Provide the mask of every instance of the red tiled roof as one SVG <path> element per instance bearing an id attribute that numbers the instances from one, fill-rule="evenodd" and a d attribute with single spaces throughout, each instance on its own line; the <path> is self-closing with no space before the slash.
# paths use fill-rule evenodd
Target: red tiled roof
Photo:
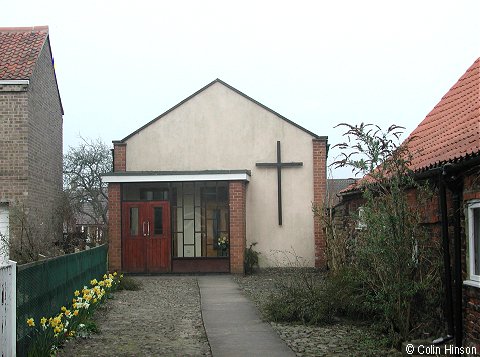
<path id="1" fill-rule="evenodd" d="M 32 74 L 36 62 L 48 35 L 48 26 L 36 26 L 32 27 L 0 28 L 0 80 L 10 80 L 29 79 Z"/>
<path id="2" fill-rule="evenodd" d="M 479 57 L 466 72 L 448 92 L 444 95 L 440 101 L 403 143 L 408 143 L 412 158 L 410 168 L 415 172 L 422 172 L 449 163 L 453 163 L 480 154 L 480 59 Z M 361 185 L 369 181 L 368 175 L 339 192 L 346 193 L 357 190 Z"/>
<path id="3" fill-rule="evenodd" d="M 455 162 L 480 153 L 480 57 L 473 64 L 449 91 L 444 95 L 442 99 L 411 134 L 407 140 L 411 140 L 408 147 L 413 156 L 411 168 L 417 172 L 440 166 L 448 162 Z"/>

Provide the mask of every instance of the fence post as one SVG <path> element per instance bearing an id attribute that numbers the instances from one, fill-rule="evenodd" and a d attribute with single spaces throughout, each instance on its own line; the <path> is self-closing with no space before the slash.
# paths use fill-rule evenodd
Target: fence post
<path id="1" fill-rule="evenodd" d="M 17 323 L 16 316 L 16 308 L 17 304 L 16 299 L 16 284 L 17 262 L 10 260 L 9 262 L 12 268 L 12 273 L 11 288 L 12 286 L 11 295 L 11 304 L 12 308 L 10 310 L 10 320 L 12 325 L 11 332 L 11 356 L 16 357 L 16 321 Z"/>
<path id="2" fill-rule="evenodd" d="M 7 357 L 16 357 L 16 262 L 12 261 L 0 263 L 0 289 L 1 301 L 0 320 L 1 327 L 0 330 L 0 355 Z"/>

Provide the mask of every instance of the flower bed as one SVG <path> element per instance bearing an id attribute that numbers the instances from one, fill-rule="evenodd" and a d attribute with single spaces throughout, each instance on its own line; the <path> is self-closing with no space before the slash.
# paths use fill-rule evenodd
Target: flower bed
<path id="1" fill-rule="evenodd" d="M 116 273 L 110 274 L 105 274 L 102 280 L 98 281 L 94 279 L 90 281 L 90 287 L 85 286 L 80 290 L 76 290 L 73 294 L 72 304 L 69 308 L 62 306 L 58 315 L 48 317 L 42 317 L 37 323 L 33 318 L 29 318 L 25 321 L 29 327 L 33 329 L 31 336 L 33 340 L 27 356 L 51 356 L 64 343 L 66 339 L 74 337 L 77 334 L 83 335 L 87 328 L 86 324 L 90 321 L 93 314 L 98 307 L 103 303 L 116 288 L 123 276 Z"/>

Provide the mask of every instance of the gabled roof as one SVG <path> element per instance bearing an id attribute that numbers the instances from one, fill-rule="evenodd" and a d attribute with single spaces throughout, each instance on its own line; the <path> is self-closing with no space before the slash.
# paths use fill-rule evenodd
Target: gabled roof
<path id="1" fill-rule="evenodd" d="M 327 179 L 327 189 L 326 206 L 330 208 L 336 206 L 340 202 L 340 198 L 338 194 L 348 187 L 357 182 L 357 179 L 353 178 L 348 178 L 346 179 Z"/>
<path id="2" fill-rule="evenodd" d="M 194 97 L 202 92 L 216 83 L 219 83 L 223 85 L 240 95 L 273 114 L 283 120 L 305 132 L 312 136 L 313 138 L 326 140 L 328 138 L 324 136 L 319 136 L 286 118 L 269 108 L 240 91 L 221 80 L 220 79 L 216 79 L 199 90 L 176 105 L 154 119 L 143 126 L 126 137 L 119 141 L 113 141 L 116 143 L 120 143 L 124 142 L 130 138 L 166 115 L 182 105 Z"/>
<path id="3" fill-rule="evenodd" d="M 479 57 L 466 72 L 449 91 L 445 94 L 441 100 L 411 134 L 407 140 L 412 140 L 409 144 L 410 151 L 413 155 L 411 170 L 418 172 L 441 166 L 446 163 L 453 163 L 480 154 L 480 59 Z"/>
<path id="4" fill-rule="evenodd" d="M 480 58 L 478 58 L 449 91 L 444 95 L 440 101 L 404 142 L 408 145 L 412 158 L 410 167 L 416 174 L 440 167 L 448 163 L 456 163 L 480 155 Z M 358 190 L 362 184 L 369 182 L 369 178 L 366 176 L 339 192 L 345 194 Z"/>
<path id="5" fill-rule="evenodd" d="M 48 36 L 48 26 L 39 26 L 35 27 L 20 27 L 0 28 L 0 80 L 24 80 L 29 79 L 33 72 L 36 62 Z"/>

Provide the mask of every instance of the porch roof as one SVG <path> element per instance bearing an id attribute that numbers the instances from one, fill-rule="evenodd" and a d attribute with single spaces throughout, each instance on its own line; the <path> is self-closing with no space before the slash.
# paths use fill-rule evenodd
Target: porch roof
<path id="1" fill-rule="evenodd" d="M 110 183 L 121 183 L 144 182 L 174 182 L 197 181 L 250 181 L 251 174 L 251 170 L 205 170 L 201 171 L 138 171 L 116 172 L 112 172 L 102 175 L 103 182 Z"/>

